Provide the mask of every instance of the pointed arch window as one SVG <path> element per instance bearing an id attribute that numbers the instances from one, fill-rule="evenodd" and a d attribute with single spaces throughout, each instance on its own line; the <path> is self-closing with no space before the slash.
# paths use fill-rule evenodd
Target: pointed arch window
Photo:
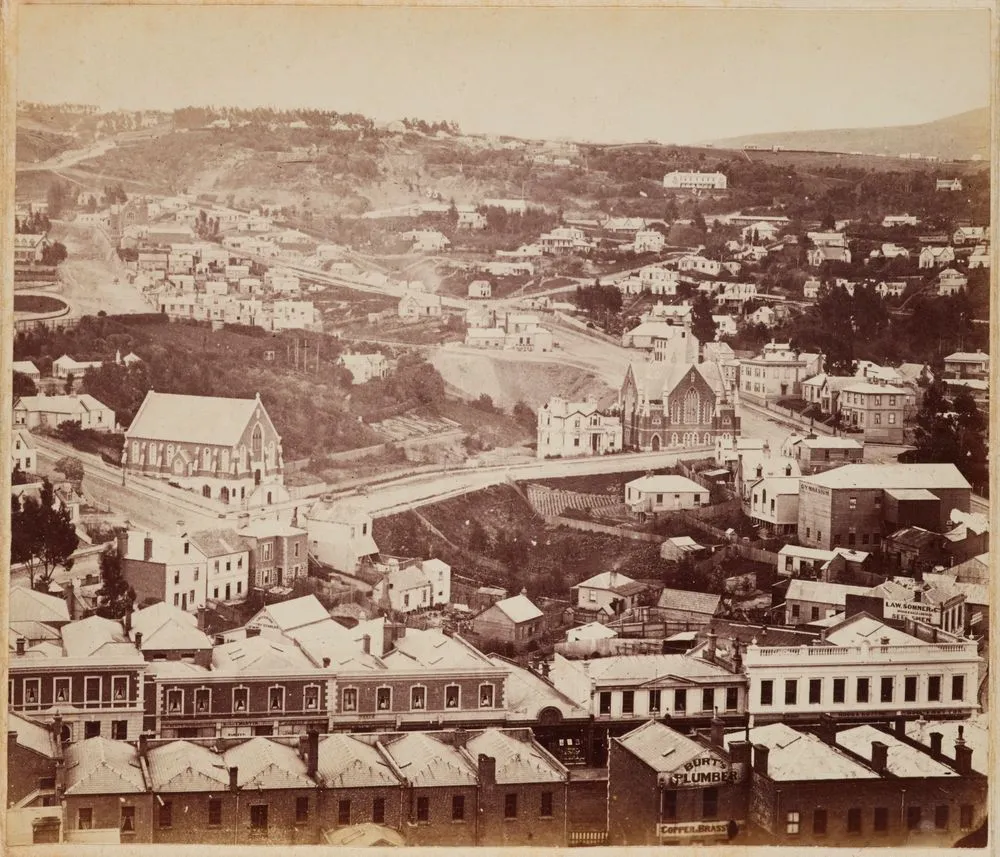
<path id="1" fill-rule="evenodd" d="M 254 427 L 252 435 L 251 442 L 252 458 L 257 461 L 261 456 L 263 440 L 261 428 L 259 424 Z"/>
<path id="2" fill-rule="evenodd" d="M 701 407 L 700 397 L 697 391 L 692 386 L 685 395 L 684 400 L 684 424 L 697 424 L 699 421 L 700 405 Z"/>

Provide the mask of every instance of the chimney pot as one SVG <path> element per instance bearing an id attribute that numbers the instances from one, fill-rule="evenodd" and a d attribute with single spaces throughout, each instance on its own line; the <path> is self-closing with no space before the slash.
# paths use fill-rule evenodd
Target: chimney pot
<path id="1" fill-rule="evenodd" d="M 134 637 L 134 643 L 137 650 L 141 650 L 141 647 L 143 636 L 142 632 L 136 631 Z"/>
<path id="2" fill-rule="evenodd" d="M 22 656 L 25 654 L 26 646 L 26 640 L 22 637 L 18 637 L 16 640 L 16 653 L 18 656 Z"/>
<path id="3" fill-rule="evenodd" d="M 367 655 L 371 653 L 371 639 L 370 635 L 366 634 L 362 636 L 362 649 L 363 653 Z"/>
<path id="4" fill-rule="evenodd" d="M 235 767 L 229 767 L 228 771 L 229 775 L 229 785 L 230 791 L 234 793 L 238 791 L 238 767 L 234 766 Z"/>
<path id="5" fill-rule="evenodd" d="M 329 668 L 331 664 L 331 658 L 327 657 L 323 657 L 322 659 L 322 663 L 324 668 Z"/>
<path id="6" fill-rule="evenodd" d="M 151 561 L 153 550 L 153 540 L 151 534 L 147 532 L 144 539 L 143 556 L 144 561 L 148 562 Z"/>

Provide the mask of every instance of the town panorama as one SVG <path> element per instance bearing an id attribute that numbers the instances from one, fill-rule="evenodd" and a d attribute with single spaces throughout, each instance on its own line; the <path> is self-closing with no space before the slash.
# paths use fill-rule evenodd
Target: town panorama
<path id="1" fill-rule="evenodd" d="M 7 706 L 8 844 L 648 845 L 985 845 L 988 767 L 988 645 L 989 157 L 984 144 L 939 150 L 599 144 L 465 133 L 455 122 L 411 119 L 380 123 L 355 113 L 208 108 L 107 112 L 83 105 L 20 103 L 18 111 L 11 445 L 11 551 Z"/>

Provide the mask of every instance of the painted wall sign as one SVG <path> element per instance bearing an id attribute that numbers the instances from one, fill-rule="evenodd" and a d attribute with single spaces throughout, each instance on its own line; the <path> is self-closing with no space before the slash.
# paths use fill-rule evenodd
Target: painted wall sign
<path id="1" fill-rule="evenodd" d="M 702 821 L 698 822 L 676 823 L 661 823 L 657 825 L 657 835 L 662 839 L 679 839 L 684 838 L 729 836 L 735 833 L 736 823 L 732 821 Z"/>
<path id="2" fill-rule="evenodd" d="M 705 787 L 738 782 L 740 771 L 735 770 L 725 759 L 709 755 L 703 755 L 689 761 L 679 770 L 673 772 L 669 775 L 668 784 L 674 788 L 682 788 Z"/>

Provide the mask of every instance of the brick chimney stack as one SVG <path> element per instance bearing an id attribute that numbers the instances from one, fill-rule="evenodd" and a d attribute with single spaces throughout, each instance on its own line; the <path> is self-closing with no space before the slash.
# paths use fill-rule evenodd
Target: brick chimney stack
<path id="1" fill-rule="evenodd" d="M 768 764 L 770 748 L 760 744 L 755 744 L 753 747 L 753 763 L 754 771 L 764 776 L 768 776 Z"/>
<path id="2" fill-rule="evenodd" d="M 483 754 L 478 754 L 478 777 L 480 786 L 496 786 L 496 758 Z"/>
<path id="3" fill-rule="evenodd" d="M 964 738 L 964 726 L 958 725 L 958 735 L 955 746 L 955 763 L 954 767 L 957 772 L 962 775 L 969 775 L 972 771 L 972 758 L 973 752 L 972 748 L 968 746 Z"/>
<path id="4" fill-rule="evenodd" d="M 316 729 L 310 729 L 307 734 L 307 775 L 311 777 L 315 777 L 318 769 L 319 733 Z"/>
<path id="5" fill-rule="evenodd" d="M 887 768 L 887 757 L 888 745 L 880 741 L 872 741 L 871 750 L 872 757 L 871 762 L 871 766 L 874 771 L 880 775 L 885 775 Z"/>
<path id="6" fill-rule="evenodd" d="M 229 788 L 231 792 L 236 793 L 238 790 L 238 767 L 233 766 L 228 769 L 229 777 Z"/>
<path id="7" fill-rule="evenodd" d="M 942 755 L 942 743 L 943 737 L 941 732 L 932 732 L 929 734 L 930 746 L 932 755 L 939 757 Z"/>

